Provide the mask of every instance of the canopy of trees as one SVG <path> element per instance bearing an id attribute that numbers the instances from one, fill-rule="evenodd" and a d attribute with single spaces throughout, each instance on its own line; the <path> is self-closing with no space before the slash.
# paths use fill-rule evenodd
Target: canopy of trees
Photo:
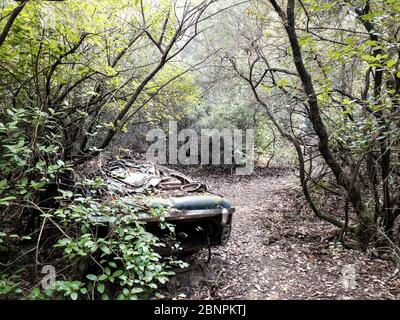
<path id="1" fill-rule="evenodd" d="M 115 212 L 136 211 L 119 203 L 103 204 L 82 193 L 74 178 L 75 171 L 103 153 L 145 146 L 143 131 L 164 125 L 170 120 L 179 120 L 181 125 L 199 129 L 204 127 L 255 128 L 257 156 L 275 164 L 295 165 L 304 196 L 315 215 L 341 229 L 340 240 L 363 249 L 373 244 L 398 242 L 400 206 L 400 3 L 396 0 L 192 0 L 122 0 L 118 1 L 72 0 L 3 0 L 0 5 L 0 247 L 1 254 L 0 295 L 23 298 L 48 298 L 127 299 L 146 298 L 156 294 L 158 284 L 167 282 L 172 266 L 184 264 L 175 258 L 165 262 L 153 251 L 159 242 L 139 224 L 122 221 L 115 233 L 105 239 L 91 233 L 87 216 L 96 213 L 110 215 Z M 38 281 L 42 266 L 51 263 L 62 266 L 65 279 L 54 289 L 41 293 Z M 329 213 L 317 199 L 320 193 L 334 194 L 338 202 L 337 211 Z M 82 266 L 91 259 L 103 270 L 98 275 L 88 273 Z M 101 188 L 102 180 L 84 181 L 91 188 Z M 112 262 L 106 258 L 113 251 L 120 259 Z M 32 276 L 30 282 L 22 276 L 25 272 Z"/>

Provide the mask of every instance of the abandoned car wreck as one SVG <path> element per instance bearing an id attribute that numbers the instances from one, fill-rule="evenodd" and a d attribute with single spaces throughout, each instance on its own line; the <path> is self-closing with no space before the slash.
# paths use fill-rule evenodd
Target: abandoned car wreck
<path id="1" fill-rule="evenodd" d="M 179 244 L 179 254 L 188 255 L 208 246 L 210 251 L 212 246 L 224 245 L 228 240 L 231 232 L 232 216 L 235 210 L 230 203 L 221 197 L 207 191 L 206 185 L 195 181 L 177 171 L 158 165 L 130 159 L 109 160 L 103 164 L 99 162 L 95 164 L 96 169 L 91 172 L 91 177 L 101 177 L 104 181 L 104 187 L 98 195 L 104 201 L 119 199 L 129 206 L 145 208 L 138 215 L 137 219 L 145 224 L 145 229 L 167 243 Z M 108 216 L 97 216 L 93 215 L 90 220 L 98 226 L 100 232 L 106 233 L 111 231 L 118 217 Z M 175 254 L 173 245 L 158 248 L 160 254 L 165 256 Z M 165 223 L 174 225 L 175 238 L 171 239 L 169 229 L 160 227 L 161 220 Z M 158 209 L 161 214 L 151 214 Z M 78 181 L 83 176 L 77 176 Z"/>

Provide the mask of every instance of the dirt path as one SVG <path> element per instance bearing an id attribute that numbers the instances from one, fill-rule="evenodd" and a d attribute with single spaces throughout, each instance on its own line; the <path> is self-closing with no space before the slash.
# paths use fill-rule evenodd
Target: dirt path
<path id="1" fill-rule="evenodd" d="M 390 299 L 399 299 L 400 280 L 393 276 L 394 271 L 387 261 L 373 258 L 371 254 L 341 248 L 333 242 L 337 231 L 328 224 L 315 219 L 303 202 L 295 176 L 288 171 L 278 170 L 255 176 L 247 177 L 196 174 L 191 173 L 194 177 L 207 183 L 212 190 L 226 197 L 236 208 L 231 238 L 226 246 L 214 249 L 210 266 L 213 276 L 192 286 L 189 294 L 190 298 L 207 299 L 371 299 L 375 298 Z M 348 288 L 343 280 L 347 279 Z M 343 277 L 344 272 L 348 277 Z"/>

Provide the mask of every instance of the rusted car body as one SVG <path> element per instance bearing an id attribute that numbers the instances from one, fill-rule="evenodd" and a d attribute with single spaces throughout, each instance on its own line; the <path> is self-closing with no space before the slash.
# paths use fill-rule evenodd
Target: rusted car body
<path id="1" fill-rule="evenodd" d="M 113 198 L 117 197 L 129 205 L 135 206 L 139 203 L 149 208 L 163 208 L 165 222 L 173 224 L 175 228 L 175 239 L 181 247 L 180 253 L 189 254 L 203 248 L 226 244 L 230 236 L 233 214 L 235 210 L 226 200 L 209 192 L 204 184 L 194 181 L 181 173 L 162 166 L 126 159 L 114 161 L 106 162 L 96 174 L 100 172 L 105 183 L 104 198 Z M 138 215 L 139 220 L 145 222 L 145 229 L 162 239 L 169 236 L 168 230 L 160 228 L 159 218 L 146 213 Z M 105 223 L 111 226 L 115 222 L 112 217 L 93 217 L 93 221 Z M 171 254 L 171 250 L 166 247 L 160 253 L 164 255 Z"/>

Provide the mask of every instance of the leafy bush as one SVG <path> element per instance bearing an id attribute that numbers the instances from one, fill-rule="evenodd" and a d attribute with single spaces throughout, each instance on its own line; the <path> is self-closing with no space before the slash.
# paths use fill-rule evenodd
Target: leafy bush
<path id="1" fill-rule="evenodd" d="M 144 299 L 153 295 L 160 296 L 157 292 L 159 285 L 165 284 L 174 273 L 172 268 L 188 266 L 183 262 L 172 258 L 162 258 L 156 249 L 165 245 L 157 237 L 145 230 L 144 223 L 138 220 L 138 214 L 143 213 L 143 209 L 136 208 L 117 200 L 107 203 L 102 203 L 92 198 L 60 190 L 62 195 L 58 199 L 71 202 L 59 209 L 49 211 L 41 215 L 43 228 L 49 224 L 56 227 L 61 233 L 53 245 L 58 251 L 46 258 L 56 260 L 61 255 L 62 259 L 53 266 L 63 268 L 63 273 L 56 276 L 63 276 L 65 280 L 57 281 L 50 287 L 42 291 L 36 286 L 27 294 L 26 299 Z M 0 297 L 12 297 L 23 293 L 19 286 L 18 277 L 3 275 L 0 284 Z M 173 226 L 164 223 L 161 227 L 167 227 L 173 232 Z M 94 218 L 106 218 L 107 223 L 100 222 Z M 162 216 L 163 212 L 158 211 L 157 216 Z M 2 232 L 2 238 L 7 235 Z M 39 235 L 38 243 L 42 240 Z"/>
<path id="2" fill-rule="evenodd" d="M 168 281 L 174 267 L 184 267 L 185 264 L 172 258 L 164 259 L 157 253 L 157 248 L 163 246 L 159 239 L 145 230 L 143 222 L 138 221 L 138 216 L 143 210 L 126 204 L 119 200 L 108 202 L 102 202 L 95 197 L 96 190 L 104 184 L 100 179 L 79 182 L 74 186 L 65 182 L 71 180 L 70 174 L 72 168 L 61 160 L 63 149 L 56 144 L 60 134 L 57 130 L 54 112 L 45 113 L 37 109 L 25 109 L 5 108 L 0 124 L 0 204 L 2 212 L 0 223 L 0 250 L 6 253 L 2 259 L 2 266 L 7 266 L 0 279 L 0 298 L 54 299 L 143 299 L 157 293 L 158 286 Z M 42 291 L 37 283 L 25 283 L 23 277 L 40 278 L 36 269 L 46 264 L 54 265 L 57 272 L 57 280 L 52 287 Z M 162 228 L 168 228 L 173 235 L 173 226 L 165 223 L 163 210 L 159 209 L 149 213 L 158 217 Z M 108 218 L 113 224 L 112 229 L 105 233 L 100 230 L 108 230 L 103 222 L 96 222 L 94 217 Z M 91 191 L 91 196 L 79 194 L 82 187 Z M 44 129 L 46 134 L 36 135 L 31 133 Z M 50 196 L 52 206 L 45 206 Z M 33 229 L 26 227 L 33 221 Z M 31 262 L 33 258 L 37 259 L 34 266 Z"/>
<path id="3" fill-rule="evenodd" d="M 169 277 L 175 273 L 171 269 L 176 266 L 184 267 L 185 263 L 168 258 L 164 259 L 156 252 L 156 248 L 164 245 L 159 239 L 144 229 L 144 223 L 138 220 L 138 214 L 143 213 L 142 209 L 132 207 L 119 200 L 104 204 L 99 203 L 91 198 L 76 196 L 68 207 L 54 211 L 53 216 L 59 218 L 60 224 L 69 236 L 65 236 L 57 241 L 55 247 L 63 249 L 63 254 L 67 261 L 79 268 L 82 276 L 80 284 L 73 281 L 75 290 L 70 290 L 65 293 L 73 299 L 79 298 L 75 294 L 71 296 L 73 292 L 90 299 L 100 298 L 105 299 L 131 299 L 146 298 L 156 291 L 159 285 L 167 282 Z M 112 227 L 105 235 L 98 230 L 105 225 L 100 222 L 93 222 L 93 217 L 108 217 Z M 67 284 L 60 282 L 54 293 L 61 290 Z M 92 273 L 86 273 L 91 265 L 96 270 Z M 173 226 L 169 226 L 173 230 Z"/>

